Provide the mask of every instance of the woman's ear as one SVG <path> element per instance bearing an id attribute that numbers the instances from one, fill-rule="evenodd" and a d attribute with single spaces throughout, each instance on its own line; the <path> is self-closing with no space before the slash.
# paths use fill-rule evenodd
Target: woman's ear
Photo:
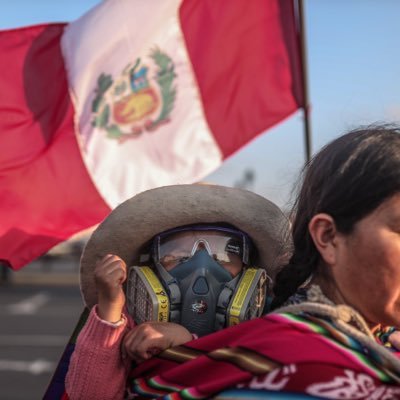
<path id="1" fill-rule="evenodd" d="M 332 217 L 328 214 L 320 213 L 313 216 L 308 226 L 309 232 L 317 249 L 321 256 L 324 261 L 329 265 L 333 265 L 336 263 L 337 253 L 337 232 L 335 223 Z"/>

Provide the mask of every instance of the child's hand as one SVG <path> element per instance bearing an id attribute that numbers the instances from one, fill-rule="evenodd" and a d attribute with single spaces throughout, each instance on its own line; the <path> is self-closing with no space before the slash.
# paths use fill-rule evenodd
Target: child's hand
<path id="1" fill-rule="evenodd" d="M 127 276 L 127 268 L 125 263 L 119 256 L 108 254 L 96 263 L 94 274 L 98 296 L 98 307 L 97 311 L 100 318 L 110 322 L 116 322 L 120 320 L 125 301 L 125 295 L 122 286 Z"/>
<path id="2" fill-rule="evenodd" d="M 121 350 L 123 357 L 129 356 L 132 359 L 137 362 L 141 362 L 150 358 L 168 348 L 182 344 L 192 340 L 192 335 L 187 329 L 180 325 L 169 322 L 145 322 L 130 330 L 124 337 Z"/>

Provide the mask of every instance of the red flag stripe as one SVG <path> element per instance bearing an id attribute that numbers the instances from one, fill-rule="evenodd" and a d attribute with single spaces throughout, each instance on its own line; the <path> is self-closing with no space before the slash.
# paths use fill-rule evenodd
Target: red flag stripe
<path id="1" fill-rule="evenodd" d="M 299 108 L 302 103 L 299 46 L 295 23 L 293 0 L 259 0 L 230 2 L 229 7 L 222 1 L 208 0 L 198 1 L 184 0 L 180 9 L 180 21 L 186 44 L 202 97 L 204 109 L 208 123 L 225 158 L 240 148 L 254 137 L 285 118 Z"/>
<path id="2" fill-rule="evenodd" d="M 0 36 L 0 53 L 6 55 L 5 62 L 0 63 L 0 110 L 2 117 L 0 121 L 0 202 L 2 211 L 0 221 L 0 259 L 6 260 L 14 269 L 18 269 L 47 251 L 51 247 L 75 233 L 99 222 L 111 210 L 100 197 L 91 180 L 84 165 L 74 132 L 73 119 L 73 108 L 69 97 L 63 59 L 60 50 L 60 39 L 64 28 L 64 24 L 53 24 L 3 31 Z"/>

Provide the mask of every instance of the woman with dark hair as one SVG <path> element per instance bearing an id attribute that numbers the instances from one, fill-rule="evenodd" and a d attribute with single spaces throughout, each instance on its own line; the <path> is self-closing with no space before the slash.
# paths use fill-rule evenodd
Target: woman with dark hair
<path id="1" fill-rule="evenodd" d="M 394 127 L 377 126 L 353 131 L 337 139 L 321 150 L 305 168 L 304 177 L 295 207 L 293 226 L 294 247 L 291 259 L 275 277 L 274 311 L 264 317 L 226 329 L 163 353 L 161 359 L 153 359 L 132 371 L 131 386 L 134 392 L 154 398 L 216 398 L 220 399 L 255 398 L 400 399 L 400 362 L 396 345 L 398 334 L 395 328 L 400 326 L 400 130 Z"/>
<path id="2" fill-rule="evenodd" d="M 371 126 L 353 131 L 333 141 L 320 151 L 305 168 L 304 177 L 295 207 L 293 223 L 293 252 L 289 263 L 271 276 L 275 281 L 273 307 L 274 311 L 262 317 L 216 332 L 180 346 L 169 349 L 133 369 L 128 380 L 128 385 L 137 398 L 194 399 L 316 398 L 341 399 L 400 399 L 399 332 L 395 329 L 400 327 L 400 128 L 386 126 Z"/>
<path id="3" fill-rule="evenodd" d="M 153 360 L 138 367 L 132 375 L 132 387 L 154 397 L 168 395 L 172 398 L 279 398 L 285 398 L 374 399 L 400 399 L 400 361 L 398 357 L 398 333 L 395 328 L 400 326 L 400 128 L 384 126 L 373 126 L 353 131 L 335 140 L 322 149 L 305 168 L 304 177 L 295 206 L 293 225 L 293 253 L 289 262 L 275 277 L 273 312 L 265 316 L 213 334 L 179 348 L 172 354 L 167 351 L 162 362 Z"/>
<path id="4" fill-rule="evenodd" d="M 378 266 L 383 262 L 383 249 L 377 236 L 381 233 L 375 219 L 370 227 L 366 225 L 375 214 L 391 205 L 393 214 L 386 216 L 391 219 L 392 236 L 400 234 L 400 220 L 396 222 L 395 217 L 400 217 L 400 202 L 397 197 L 400 192 L 400 129 L 384 126 L 377 126 L 352 131 L 336 140 L 321 150 L 305 169 L 303 183 L 295 206 L 296 210 L 293 225 L 294 252 L 289 263 L 276 277 L 274 307 L 284 304 L 308 278 L 313 283 L 318 283 L 324 293 L 337 302 L 352 305 L 368 320 L 384 322 L 388 324 L 399 324 L 400 312 L 400 299 L 391 316 L 384 312 L 388 306 L 378 307 L 379 299 L 374 298 L 373 293 L 378 293 L 382 302 L 387 300 L 383 294 L 390 295 L 385 289 L 380 293 L 379 284 L 387 284 L 382 279 L 383 268 Z M 329 268 L 337 243 L 329 244 L 331 239 L 344 240 L 358 264 L 364 259 L 366 263 L 362 270 L 352 266 L 349 259 L 346 269 L 348 274 L 355 274 L 354 278 L 349 275 L 344 276 L 335 268 Z M 360 235 L 366 235 L 369 242 L 354 242 Z M 347 298 L 351 293 L 365 297 L 359 299 Z M 400 282 L 393 274 L 390 279 L 395 285 Z M 348 293 L 341 293 L 351 287 Z M 363 288 L 370 288 L 364 294 Z M 372 314 L 375 309 L 379 315 Z"/>

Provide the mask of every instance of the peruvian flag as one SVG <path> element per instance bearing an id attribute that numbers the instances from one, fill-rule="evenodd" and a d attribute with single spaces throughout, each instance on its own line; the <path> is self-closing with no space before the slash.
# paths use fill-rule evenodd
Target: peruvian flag
<path id="1" fill-rule="evenodd" d="M 74 234 L 98 223 L 118 204 L 141 191 L 163 185 L 196 182 L 215 170 L 224 160 L 252 139 L 291 114 L 303 104 L 298 31 L 293 0 L 106 0 L 76 21 L 69 24 L 48 24 L 0 32 L 0 258 L 16 270 Z"/>

